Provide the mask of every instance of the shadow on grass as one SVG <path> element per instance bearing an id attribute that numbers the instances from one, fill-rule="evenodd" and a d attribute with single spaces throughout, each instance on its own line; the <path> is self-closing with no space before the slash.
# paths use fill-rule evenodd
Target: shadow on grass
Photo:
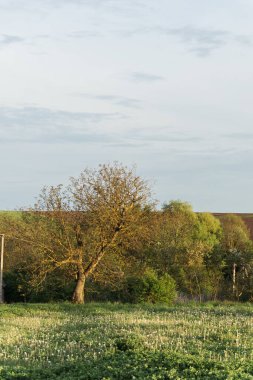
<path id="1" fill-rule="evenodd" d="M 154 380 L 159 379 L 210 379 L 224 380 L 228 378 L 232 380 L 243 379 L 251 379 L 253 372 L 253 363 L 235 363 L 228 365 L 221 362 L 199 360 L 197 356 L 181 355 L 169 352 L 145 351 L 136 351 L 131 349 L 122 351 L 118 350 L 113 354 L 105 355 L 95 360 L 78 361 L 74 363 L 48 368 L 39 368 L 35 370 L 28 370 L 23 367 L 11 369 L 0 370 L 0 380 L 19 380 L 38 379 L 43 380 L 47 379 L 76 380 L 115 380 L 146 379 Z"/>
<path id="2" fill-rule="evenodd" d="M 94 313 L 96 314 L 122 311 L 123 312 L 141 311 L 164 312 L 171 312 L 184 309 L 191 310 L 198 309 L 196 310 L 223 311 L 249 312 L 248 311 L 252 313 L 253 309 L 253 303 L 243 303 L 223 301 L 203 302 L 187 301 L 189 302 L 177 303 L 173 305 L 141 303 L 143 304 L 133 304 L 117 302 L 91 302 L 81 305 L 76 305 L 69 302 L 49 303 L 24 303 L 2 304 L 0 306 L 0 316 L 9 315 L 21 315 L 19 316 L 35 314 L 43 312 L 72 312 L 78 314 L 88 313 L 86 314 Z"/>

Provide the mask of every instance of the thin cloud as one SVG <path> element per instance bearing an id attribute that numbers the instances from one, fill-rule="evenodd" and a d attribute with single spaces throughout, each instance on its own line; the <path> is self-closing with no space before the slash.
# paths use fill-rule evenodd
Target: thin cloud
<path id="1" fill-rule="evenodd" d="M 119 96 L 115 95 L 101 94 L 96 94 L 78 93 L 80 94 L 75 94 L 75 95 L 86 98 L 101 101 L 109 102 L 113 104 L 113 105 L 120 106 L 128 108 L 134 108 L 136 109 L 141 108 L 141 101 L 137 99 L 128 97 Z"/>
<path id="2" fill-rule="evenodd" d="M 217 50 L 231 43 L 235 43 L 244 46 L 252 46 L 253 42 L 251 35 L 235 34 L 229 31 L 220 29 L 211 29 L 188 25 L 176 28 L 165 27 L 161 26 L 140 27 L 130 30 L 127 29 L 118 31 L 119 35 L 123 37 L 134 37 L 137 35 L 143 35 L 148 34 L 152 35 L 156 34 L 176 38 L 186 47 L 188 51 L 193 53 L 198 56 L 205 57 Z"/>
<path id="3" fill-rule="evenodd" d="M 104 133 L 95 132 L 94 126 L 109 120 L 120 119 L 125 116 L 118 113 L 99 113 L 77 112 L 70 112 L 58 110 L 51 110 L 46 108 L 32 107 L 17 108 L 7 107 L 0 107 L 0 142 L 47 142 L 51 143 L 64 142 L 77 142 L 106 141 L 111 138 Z"/>
<path id="4" fill-rule="evenodd" d="M 138 9 L 142 10 L 145 5 L 144 1 L 130 0 L 121 0 L 120 2 L 117 0 L 52 0 L 2 0 L 0 5 L 0 9 L 13 12 L 18 11 L 40 12 L 47 10 L 61 8 L 67 6 L 86 7 L 96 9 L 100 8 L 107 9 L 119 13 L 129 13 L 134 14 L 135 10 Z"/>
<path id="5" fill-rule="evenodd" d="M 172 36 L 178 37 L 182 43 L 186 45 L 190 51 L 195 53 L 200 56 L 204 56 L 208 55 L 215 50 L 225 45 L 231 36 L 229 32 L 222 30 L 214 30 L 204 29 L 190 26 L 186 26 L 181 28 L 162 28 L 158 29 L 162 34 L 166 34 Z"/>
<path id="6" fill-rule="evenodd" d="M 174 146 L 180 143 L 180 149 L 182 149 L 182 145 L 190 146 L 195 145 L 201 140 L 201 137 L 186 133 L 181 133 L 164 127 L 151 130 L 133 128 L 122 130 L 117 129 L 113 131 L 106 129 L 106 125 L 110 122 L 115 120 L 120 122 L 125 116 L 119 113 L 98 113 L 76 112 L 70 112 L 59 110 L 52 110 L 47 108 L 31 107 L 18 108 L 6 107 L 0 107 L 0 142 L 15 142 L 19 143 L 26 142 L 54 144 L 55 143 L 71 143 L 76 144 L 85 143 L 104 144 L 116 147 L 130 147 L 151 146 L 159 144 L 163 144 Z M 102 125 L 104 128 L 97 128 Z"/>
<path id="7" fill-rule="evenodd" d="M 134 72 L 130 75 L 130 79 L 135 82 L 138 83 L 148 83 L 160 81 L 164 81 L 166 79 L 163 77 L 158 75 L 141 72 Z"/>
<path id="8" fill-rule="evenodd" d="M 117 148 L 119 147 L 126 148 L 141 148 L 139 147 L 150 149 L 151 147 L 157 149 L 158 145 L 160 150 L 162 150 L 166 147 L 170 146 L 174 153 L 179 153 L 177 152 L 183 153 L 187 152 L 195 146 L 194 150 L 196 150 L 196 146 L 195 143 L 204 142 L 203 137 L 191 135 L 191 134 L 177 132 L 163 128 L 154 128 L 153 131 L 142 129 L 129 129 L 118 136 L 116 135 L 114 141 L 111 141 L 106 145 Z"/>
<path id="9" fill-rule="evenodd" d="M 117 13 L 128 14 L 135 14 L 135 11 L 138 9 L 142 11 L 145 6 L 147 6 L 144 1 L 134 0 L 120 0 L 122 1 L 114 0 L 54 0 L 53 6 L 60 7 L 64 5 L 69 5 L 84 6 L 97 9 L 98 8 L 103 8 Z M 47 5 L 52 6 L 52 1 L 50 0 L 39 0 L 44 2 L 46 1 Z"/>
<path id="10" fill-rule="evenodd" d="M 235 133 L 231 133 L 223 134 L 221 137 L 229 139 L 246 140 L 246 141 L 249 140 L 253 139 L 253 133 L 249 132 L 233 132 Z"/>
<path id="11" fill-rule="evenodd" d="M 196 142 L 203 141 L 203 137 L 198 135 L 194 135 L 191 133 L 183 132 L 179 132 L 169 127 L 157 127 L 151 130 L 142 128 L 140 129 L 129 130 L 129 134 L 133 140 L 149 142 L 155 142 L 163 143 L 173 142 L 171 143 L 178 142 Z"/>
<path id="12" fill-rule="evenodd" d="M 68 34 L 67 36 L 68 38 L 79 39 L 84 39 L 92 37 L 101 37 L 103 34 L 98 31 L 92 30 L 78 30 L 80 31 L 75 31 Z"/>
<path id="13" fill-rule="evenodd" d="M 19 43 L 21 43 L 25 41 L 25 39 L 19 36 L 14 35 L 2 34 L 0 37 L 0 46 L 4 46 Z"/>

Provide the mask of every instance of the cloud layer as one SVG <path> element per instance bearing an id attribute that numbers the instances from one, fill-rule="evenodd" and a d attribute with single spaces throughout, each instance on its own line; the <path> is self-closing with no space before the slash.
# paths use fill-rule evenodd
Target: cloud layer
<path id="1" fill-rule="evenodd" d="M 25 39 L 19 36 L 14 35 L 2 34 L 0 37 L 0 47 L 14 44 L 18 43 L 22 43 L 26 40 Z"/>
<path id="2" fill-rule="evenodd" d="M 108 141 L 108 135 L 95 131 L 98 125 L 106 121 L 116 119 L 120 119 L 122 115 L 115 113 L 99 113 L 77 112 L 69 112 L 58 110 L 52 110 L 47 108 L 33 107 L 16 108 L 6 107 L 0 108 L 0 138 L 1 142 L 23 142 L 56 143 L 63 142 L 82 143 L 96 141 L 99 139 L 102 141 Z"/>
<path id="3" fill-rule="evenodd" d="M 253 28 L 252 23 L 253 5 L 250 1 L 234 0 L 192 1 L 178 0 L 1 0 L 0 5 L 0 21 L 1 25 L 0 44 L 1 76 L 0 107 L 0 160 L 5 163 L 2 169 L 2 189 L 0 195 L 0 208 L 24 205 L 37 194 L 41 185 L 60 182 L 75 174 L 85 166 L 95 166 L 100 162 L 121 161 L 126 164 L 136 163 L 142 176 L 156 180 L 157 197 L 162 201 L 178 198 L 189 200 L 197 210 L 212 209 L 216 211 L 248 211 L 253 183 L 251 172 L 253 162 L 252 145 Z"/>

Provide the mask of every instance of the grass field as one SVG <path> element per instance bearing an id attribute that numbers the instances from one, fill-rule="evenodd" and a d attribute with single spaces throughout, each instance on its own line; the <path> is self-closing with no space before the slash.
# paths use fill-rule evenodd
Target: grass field
<path id="1" fill-rule="evenodd" d="M 171 307 L 134 306 L 114 304 L 94 304 L 80 306 L 68 304 L 46 304 L 0 305 L 0 379 L 107 379 L 244 379 L 253 379 L 253 305 L 223 304 L 214 304 L 198 305 L 190 304 Z"/>

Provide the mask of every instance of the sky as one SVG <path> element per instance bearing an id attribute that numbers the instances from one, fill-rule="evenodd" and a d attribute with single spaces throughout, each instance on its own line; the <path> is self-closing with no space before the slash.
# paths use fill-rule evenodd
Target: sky
<path id="1" fill-rule="evenodd" d="M 160 204 L 176 199 L 190 202 L 196 211 L 231 212 L 253 212 L 253 22 L 253 0 L 38 0 L 0 0 L 0 150 L 1 176 L 0 209 L 14 209 L 32 205 L 44 185 L 67 184 L 69 176 L 77 176 L 86 167 L 94 168 L 101 163 L 120 162 L 130 167 L 136 165 L 138 174 L 148 180 Z"/>

